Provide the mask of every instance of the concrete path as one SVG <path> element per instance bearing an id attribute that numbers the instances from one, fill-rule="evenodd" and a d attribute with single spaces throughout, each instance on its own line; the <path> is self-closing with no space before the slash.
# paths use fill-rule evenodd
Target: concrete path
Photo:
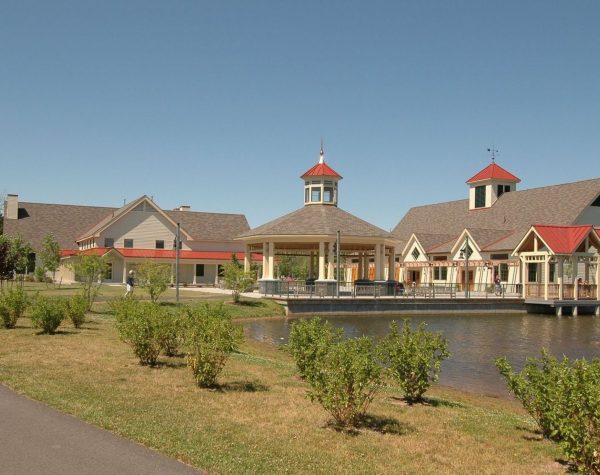
<path id="1" fill-rule="evenodd" d="M 0 384 L 0 473 L 8 475 L 17 474 L 80 475 L 113 474 L 166 474 L 197 475 L 201 472 L 149 449 L 22 396 Z"/>

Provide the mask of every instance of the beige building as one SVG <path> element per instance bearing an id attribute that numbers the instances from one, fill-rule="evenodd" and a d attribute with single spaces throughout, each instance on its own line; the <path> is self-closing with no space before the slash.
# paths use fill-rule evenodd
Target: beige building
<path id="1" fill-rule="evenodd" d="M 8 235 L 20 235 L 32 244 L 34 250 L 39 250 L 46 235 L 51 232 L 58 241 L 63 258 L 61 267 L 57 277 L 65 282 L 73 281 L 75 277 L 67 264 L 78 253 L 92 253 L 105 256 L 110 264 L 106 282 L 125 283 L 127 272 L 146 260 L 151 259 L 175 267 L 175 239 L 178 222 L 180 226 L 180 282 L 187 284 L 216 284 L 219 274 L 219 267 L 229 261 L 233 252 L 240 259 L 244 258 L 243 245 L 232 238 L 250 228 L 244 215 L 196 212 L 190 210 L 188 206 L 182 206 L 174 210 L 162 210 L 149 196 L 143 196 L 119 208 L 19 202 L 17 195 L 8 195 L 5 204 L 4 232 Z"/>
<path id="2" fill-rule="evenodd" d="M 525 190 L 516 190 L 520 179 L 493 162 L 467 181 L 468 195 L 467 199 L 411 208 L 394 229 L 392 233 L 397 240 L 401 259 L 400 280 L 418 285 L 457 285 L 460 289 L 467 286 L 473 290 L 490 288 L 498 274 L 506 290 L 515 293 L 522 293 L 522 284 L 530 279 L 541 279 L 542 272 L 523 273 L 523 261 L 513 252 L 533 225 L 553 225 L 558 226 L 585 225 L 600 226 L 600 178 Z M 585 275 L 584 266 L 575 270 L 575 275 Z"/>

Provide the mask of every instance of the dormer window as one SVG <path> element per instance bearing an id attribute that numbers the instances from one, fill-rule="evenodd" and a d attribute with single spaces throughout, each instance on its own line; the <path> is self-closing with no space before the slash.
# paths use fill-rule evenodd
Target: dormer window
<path id="1" fill-rule="evenodd" d="M 421 254 L 419 250 L 415 247 L 412 252 L 411 254 L 414 260 L 416 261 L 419 257 Z"/>
<path id="2" fill-rule="evenodd" d="M 486 186 L 477 186 L 475 189 L 475 208 L 481 208 L 485 207 L 486 190 Z"/>

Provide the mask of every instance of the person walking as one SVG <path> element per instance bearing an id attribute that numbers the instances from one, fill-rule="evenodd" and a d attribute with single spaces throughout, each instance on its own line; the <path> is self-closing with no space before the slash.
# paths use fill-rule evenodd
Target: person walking
<path id="1" fill-rule="evenodd" d="M 126 280 L 126 290 L 125 297 L 131 296 L 133 293 L 134 285 L 134 281 L 133 270 L 129 270 L 128 276 Z"/>

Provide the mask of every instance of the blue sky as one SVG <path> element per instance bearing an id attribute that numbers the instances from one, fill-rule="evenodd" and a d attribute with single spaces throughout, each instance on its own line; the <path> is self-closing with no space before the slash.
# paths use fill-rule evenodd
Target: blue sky
<path id="1" fill-rule="evenodd" d="M 303 186 L 299 176 L 318 161 L 319 142 L 323 136 L 327 162 L 344 177 L 340 190 L 340 207 L 387 230 L 393 227 L 410 207 L 467 197 L 466 180 L 491 162 L 486 149 L 494 144 L 500 150 L 496 162 L 522 179 L 521 189 L 600 177 L 600 2 L 594 1 L 303 1 L 54 1 L 0 0 L 0 193 L 18 193 L 22 201 L 118 206 L 143 194 L 151 195 L 163 209 L 189 203 L 195 211 L 243 212 L 253 227 L 302 206 Z"/>

